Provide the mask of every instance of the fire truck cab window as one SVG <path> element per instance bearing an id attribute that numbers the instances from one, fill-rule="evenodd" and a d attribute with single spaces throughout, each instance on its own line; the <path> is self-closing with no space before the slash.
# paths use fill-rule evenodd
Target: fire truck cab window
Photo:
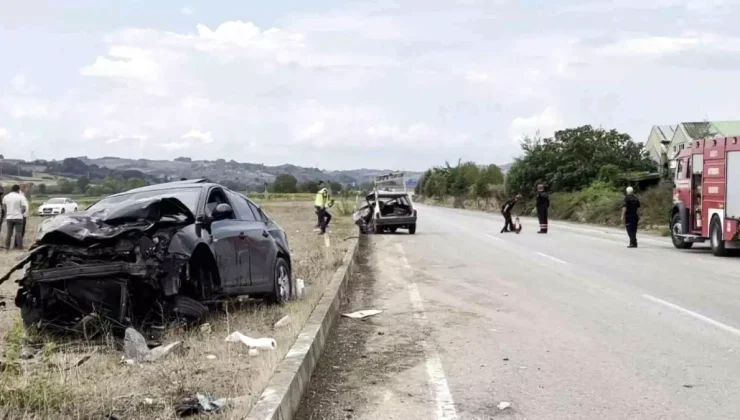
<path id="1" fill-rule="evenodd" d="M 684 168 L 683 159 L 679 159 L 677 160 L 676 179 L 680 180 L 684 178 Z"/>

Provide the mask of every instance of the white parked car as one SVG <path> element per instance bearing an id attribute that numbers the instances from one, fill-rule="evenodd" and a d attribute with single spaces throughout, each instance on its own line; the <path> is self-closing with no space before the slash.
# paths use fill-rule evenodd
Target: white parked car
<path id="1" fill-rule="evenodd" d="M 75 212 L 78 210 L 78 204 L 74 201 L 68 198 L 61 197 L 57 198 L 52 198 L 48 200 L 39 207 L 38 212 L 39 216 L 47 216 Z"/>

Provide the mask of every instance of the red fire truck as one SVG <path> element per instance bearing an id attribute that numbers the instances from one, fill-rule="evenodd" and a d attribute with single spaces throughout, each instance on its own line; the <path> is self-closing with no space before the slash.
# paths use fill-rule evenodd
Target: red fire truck
<path id="1" fill-rule="evenodd" d="M 727 249 L 740 248 L 740 137 L 722 137 L 693 141 L 685 146 L 679 153 L 676 160 L 675 185 L 673 196 L 674 203 L 670 216 L 671 234 L 674 247 L 681 249 L 689 249 L 694 243 L 709 240 L 713 254 L 719 256 L 726 255 Z"/>

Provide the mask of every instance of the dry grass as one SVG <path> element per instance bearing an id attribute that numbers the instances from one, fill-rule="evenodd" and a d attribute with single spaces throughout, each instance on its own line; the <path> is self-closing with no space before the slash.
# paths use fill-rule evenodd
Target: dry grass
<path id="1" fill-rule="evenodd" d="M 278 363 L 287 352 L 321 296 L 328 281 L 341 262 L 349 243 L 346 238 L 355 234 L 350 218 L 336 216 L 332 222 L 331 247 L 326 249 L 324 239 L 314 234 L 315 216 L 310 203 L 265 202 L 264 209 L 288 232 L 294 265 L 294 277 L 304 279 L 307 286 L 306 297 L 280 307 L 251 302 L 229 304 L 223 312 L 212 314 L 208 322 L 212 331 L 204 333 L 199 329 L 167 331 L 163 342 L 182 341 L 181 345 L 163 359 L 149 364 L 128 365 L 121 363 L 121 344 L 115 340 L 97 343 L 78 343 L 46 342 L 43 349 L 31 360 L 21 360 L 22 347 L 30 338 L 25 336 L 19 321 L 20 316 L 13 303 L 16 283 L 9 282 L 0 287 L 0 294 L 7 305 L 0 317 L 0 334 L 5 363 L 0 375 L 0 418 L 6 409 L 11 418 L 102 418 L 113 413 L 120 418 L 175 418 L 174 405 L 183 398 L 199 393 L 220 397 L 246 397 L 252 403 L 258 398 Z M 246 347 L 239 343 L 225 343 L 224 338 L 235 330 L 253 337 L 273 337 L 279 342 L 277 352 L 262 352 L 256 357 L 248 356 Z M 0 272 L 17 260 L 21 253 L 0 251 Z M 290 315 L 291 325 L 276 330 L 273 324 L 285 315 Z M 221 417 L 231 418 L 227 410 Z M 207 359 L 208 354 L 216 356 L 215 360 Z M 87 360 L 78 366 L 79 361 L 89 356 Z"/>

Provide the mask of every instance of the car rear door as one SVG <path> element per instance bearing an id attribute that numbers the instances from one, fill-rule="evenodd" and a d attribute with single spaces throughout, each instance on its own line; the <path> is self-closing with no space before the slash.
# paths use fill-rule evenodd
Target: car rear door
<path id="1" fill-rule="evenodd" d="M 245 282 L 240 285 L 247 286 L 253 284 L 253 279 L 251 275 L 251 266 L 254 261 L 253 257 L 255 242 L 254 237 L 259 233 L 258 221 L 250 208 L 247 204 L 246 199 L 240 195 L 232 191 L 227 191 L 227 194 L 232 204 L 239 222 L 239 229 L 240 239 L 236 245 L 237 258 L 239 259 L 241 266 L 241 274 Z"/>
<path id="2" fill-rule="evenodd" d="M 245 197 L 243 197 L 249 207 L 252 211 L 256 219 L 254 225 L 254 229 L 250 229 L 250 260 L 251 258 L 250 270 L 252 281 L 254 285 L 265 284 L 272 281 L 275 262 L 277 255 L 277 246 L 274 239 L 269 231 L 269 221 L 256 205 Z"/>

